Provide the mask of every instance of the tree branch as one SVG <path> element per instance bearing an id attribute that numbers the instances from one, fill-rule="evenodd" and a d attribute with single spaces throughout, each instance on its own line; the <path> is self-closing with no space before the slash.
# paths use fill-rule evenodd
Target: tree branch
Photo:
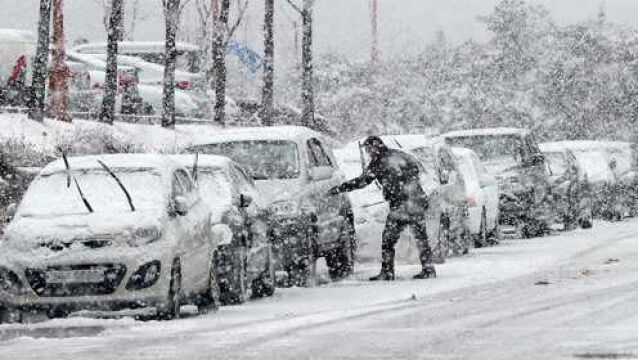
<path id="1" fill-rule="evenodd" d="M 249 0 L 245 0 L 243 3 L 243 7 L 240 7 L 239 10 L 236 21 L 234 23 L 227 31 L 227 36 L 225 42 L 225 46 L 229 42 L 235 32 L 241 23 L 242 20 L 247 9 L 248 3 Z"/>
<path id="2" fill-rule="evenodd" d="M 291 0 L 286 0 L 290 6 L 300 14 L 300 15 L 304 13 L 303 12 L 302 9 Z"/>

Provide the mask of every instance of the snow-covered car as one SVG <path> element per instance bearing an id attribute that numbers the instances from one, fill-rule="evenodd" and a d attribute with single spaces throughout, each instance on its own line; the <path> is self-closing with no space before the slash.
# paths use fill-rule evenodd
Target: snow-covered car
<path id="1" fill-rule="evenodd" d="M 224 129 L 196 139 L 186 152 L 227 156 L 245 167 L 268 204 L 270 214 L 269 229 L 271 238 L 275 245 L 275 252 L 282 258 L 277 260 L 288 274 L 289 283 L 312 286 L 315 276 L 314 270 L 317 257 L 325 257 L 331 277 L 336 279 L 353 273 L 356 241 L 351 205 L 347 195 L 327 196 L 327 190 L 345 181 L 339 170 L 330 145 L 331 141 L 320 134 L 304 127 L 288 126 L 271 127 Z"/>
<path id="2" fill-rule="evenodd" d="M 555 211 L 557 217 L 556 221 L 564 225 L 564 229 L 570 229 L 577 225 L 583 228 L 591 228 L 593 225 L 593 205 L 592 190 L 590 185 L 587 180 L 587 162 L 581 157 L 576 157 L 572 151 L 559 142 L 540 143 L 539 146 L 545 157 L 548 168 L 549 169 L 551 189 Z"/>
<path id="3" fill-rule="evenodd" d="M 271 245 L 267 233 L 267 215 L 264 202 L 253 181 L 242 167 L 227 157 L 208 155 L 174 155 L 171 157 L 192 173 L 203 201 L 212 209 L 212 226 L 232 234 L 228 243 L 217 244 L 217 271 L 220 290 L 220 299 L 222 304 L 235 304 L 244 302 L 250 289 L 250 297 L 255 298 L 274 295 L 275 276 Z"/>
<path id="4" fill-rule="evenodd" d="M 500 223 L 513 227 L 525 237 L 541 236 L 549 231 L 551 222 L 554 217 L 550 196 L 549 176 L 544 158 L 533 135 L 528 130 L 515 128 L 486 128 L 480 129 L 453 131 L 442 135 L 451 146 L 468 148 L 472 150 L 478 155 L 488 172 L 496 178 L 499 183 L 500 195 Z"/>
<path id="5" fill-rule="evenodd" d="M 139 77 L 137 69 L 127 66 L 118 66 L 116 108 L 121 114 L 136 114 L 143 113 L 144 109 L 139 89 Z M 90 110 L 94 114 L 98 114 L 102 104 L 102 99 L 105 85 L 106 71 L 106 62 L 90 55 L 69 52 L 65 55 L 71 61 L 85 64 L 88 68 L 89 82 L 90 91 L 94 94 L 95 101 Z"/>
<path id="6" fill-rule="evenodd" d="M 210 208 L 202 200 L 187 171 L 166 157 L 151 155 L 133 155 L 127 154 L 78 157 L 56 161 L 46 166 L 32 183 L 21 202 L 0 246 L 0 303 L 3 315 L 42 311 L 51 316 L 60 316 L 79 310 L 111 312 L 121 310 L 127 313 L 170 319 L 178 317 L 181 303 L 195 303 L 201 312 L 216 307 L 219 295 L 213 250 L 229 235 L 212 227 Z"/>
<path id="7" fill-rule="evenodd" d="M 591 189 L 591 193 L 594 201 L 593 208 L 594 215 L 609 220 L 620 220 L 628 212 L 625 195 L 619 179 L 622 169 L 626 169 L 630 161 L 631 153 L 626 154 L 622 151 L 623 146 L 613 142 L 580 140 L 554 142 L 554 145 L 568 149 L 573 153 L 583 172 L 586 182 Z"/>
<path id="8" fill-rule="evenodd" d="M 468 229 L 474 241 L 475 247 L 481 247 L 498 244 L 500 240 L 499 213 L 499 194 L 498 183 L 495 177 L 489 174 L 474 151 L 466 148 L 458 148 L 456 147 L 451 149 L 459 164 L 459 170 L 462 177 L 467 197 L 468 212 L 467 221 Z"/>

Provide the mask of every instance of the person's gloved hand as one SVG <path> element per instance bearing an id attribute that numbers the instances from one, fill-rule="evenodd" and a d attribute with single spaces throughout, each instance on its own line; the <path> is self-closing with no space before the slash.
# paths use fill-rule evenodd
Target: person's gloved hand
<path id="1" fill-rule="evenodd" d="M 332 187 L 327 191 L 327 195 L 332 196 L 338 195 L 340 193 L 338 187 Z"/>

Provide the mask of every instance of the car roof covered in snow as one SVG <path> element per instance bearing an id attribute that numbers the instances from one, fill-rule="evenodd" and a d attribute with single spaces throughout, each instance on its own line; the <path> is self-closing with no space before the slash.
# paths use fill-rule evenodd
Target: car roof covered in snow
<path id="1" fill-rule="evenodd" d="M 471 155 L 476 153 L 472 150 L 468 148 L 462 147 L 452 147 L 451 149 L 453 154 L 458 157 L 468 157 L 473 156 Z"/>
<path id="2" fill-rule="evenodd" d="M 129 53 L 164 53 L 165 49 L 165 41 L 122 41 L 118 43 L 118 52 L 122 54 Z M 107 42 L 96 42 L 94 43 L 88 43 L 76 46 L 73 50 L 80 53 L 105 53 L 107 48 Z M 178 51 L 198 51 L 199 47 L 190 43 L 178 42 L 175 44 Z"/>
<path id="3" fill-rule="evenodd" d="M 629 142 L 613 141 L 580 140 L 564 140 L 566 141 L 547 142 L 539 144 L 540 149 L 544 152 L 557 152 L 569 149 L 577 151 L 599 150 L 610 149 L 617 149 L 623 151 L 631 151 L 631 145 Z"/>
<path id="4" fill-rule="evenodd" d="M 404 149 L 413 149 L 427 147 L 433 147 L 445 144 L 444 139 L 440 137 L 436 136 L 432 137 L 424 134 L 407 134 L 403 135 L 382 135 L 381 137 L 384 142 L 387 146 L 391 148 Z"/>
<path id="5" fill-rule="evenodd" d="M 524 129 L 516 128 L 500 127 L 498 128 L 489 128 L 473 129 L 453 131 L 442 134 L 441 136 L 445 138 L 460 137 L 485 136 L 514 135 L 524 135 L 530 131 Z"/>
<path id="6" fill-rule="evenodd" d="M 97 160 L 102 160 L 110 169 L 150 169 L 159 171 L 162 175 L 166 176 L 176 169 L 180 167 L 176 162 L 165 156 L 152 154 L 107 154 L 103 155 L 97 155 L 73 157 L 68 157 L 69 165 L 72 170 L 78 170 L 103 169 Z M 43 175 L 48 175 L 66 170 L 63 159 L 59 159 L 45 166 L 41 173 Z"/>
<path id="7" fill-rule="evenodd" d="M 199 154 L 197 157 L 197 166 L 203 168 L 226 168 L 233 162 L 230 158 L 223 156 L 203 154 Z M 182 154 L 178 155 L 171 155 L 169 156 L 172 160 L 176 162 L 181 166 L 188 168 L 192 168 L 195 161 L 195 154 Z"/>
<path id="8" fill-rule="evenodd" d="M 35 42 L 35 37 L 33 33 L 29 31 L 27 31 L 12 29 L 0 28 L 0 41 L 31 42 Z"/>
<path id="9" fill-rule="evenodd" d="M 298 142 L 304 141 L 309 138 L 317 138 L 326 139 L 326 137 L 319 133 L 308 128 L 300 126 L 273 126 L 271 127 L 253 127 L 222 129 L 215 129 L 215 131 L 208 134 L 195 134 L 191 146 L 249 140 L 288 140 Z"/>

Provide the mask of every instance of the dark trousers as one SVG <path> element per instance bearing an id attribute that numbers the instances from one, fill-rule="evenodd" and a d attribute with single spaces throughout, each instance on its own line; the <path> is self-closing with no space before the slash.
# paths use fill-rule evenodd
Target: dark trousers
<path id="1" fill-rule="evenodd" d="M 432 264 L 432 252 L 428 240 L 426 229 L 425 212 L 423 208 L 412 209 L 412 211 L 407 210 L 404 205 L 394 209 L 391 208 L 386 220 L 385 227 L 382 236 L 382 272 L 394 274 L 394 263 L 395 251 L 394 247 L 398 240 L 402 231 L 408 226 L 412 226 L 413 231 L 420 249 L 420 260 L 423 267 Z"/>

